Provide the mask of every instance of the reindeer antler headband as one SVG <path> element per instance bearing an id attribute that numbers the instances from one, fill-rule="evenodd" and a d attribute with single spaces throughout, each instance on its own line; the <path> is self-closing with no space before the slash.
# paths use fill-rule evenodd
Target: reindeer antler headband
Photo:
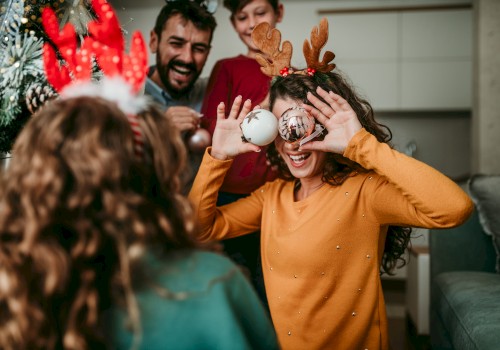
<path id="1" fill-rule="evenodd" d="M 112 7 L 104 0 L 92 0 L 91 4 L 97 18 L 88 24 L 89 36 L 85 37 L 79 47 L 76 33 L 74 27 L 68 22 L 60 32 L 56 14 L 49 6 L 44 9 L 42 15 L 42 22 L 47 35 L 53 44 L 45 43 L 43 49 L 44 67 L 49 83 L 59 92 L 61 97 L 92 96 L 98 96 L 114 102 L 127 114 L 134 134 L 135 148 L 136 154 L 142 158 L 144 150 L 144 139 L 136 113 L 144 109 L 147 103 L 146 98 L 137 96 L 146 78 L 148 54 L 144 40 L 140 32 L 134 32 L 129 56 L 124 52 L 125 46 L 123 35 L 116 15 Z M 93 58 L 104 73 L 104 78 L 96 84 L 91 81 Z M 60 55 L 64 61 L 63 65 L 58 58 L 54 45 L 58 50 Z"/>
<path id="2" fill-rule="evenodd" d="M 286 76 L 289 74 L 305 74 L 312 75 L 316 72 L 330 72 L 337 66 L 331 62 L 336 55 L 330 51 L 325 52 L 320 62 L 320 54 L 322 49 L 328 41 L 328 22 L 326 18 L 322 18 L 318 27 L 313 27 L 310 38 L 310 42 L 306 39 L 303 45 L 303 52 L 307 65 L 307 69 L 295 71 L 290 66 L 293 49 L 292 44 L 288 41 L 284 41 L 280 51 L 281 35 L 279 30 L 275 28 L 271 29 L 269 24 L 265 22 L 261 23 L 254 28 L 251 35 L 253 41 L 260 51 L 268 56 L 257 54 L 256 59 L 261 66 L 262 72 L 269 76 Z"/>

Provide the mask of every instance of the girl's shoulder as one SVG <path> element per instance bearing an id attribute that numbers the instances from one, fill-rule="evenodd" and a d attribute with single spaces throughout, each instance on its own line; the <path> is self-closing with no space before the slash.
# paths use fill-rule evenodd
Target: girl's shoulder
<path id="1" fill-rule="evenodd" d="M 195 250 L 183 251 L 171 254 L 164 263 L 172 269 L 181 274 L 196 275 L 202 276 L 207 279 L 213 278 L 222 275 L 224 275 L 234 270 L 238 270 L 237 266 L 228 258 L 221 254 L 210 251 L 203 250 Z"/>
<path id="2" fill-rule="evenodd" d="M 231 67 L 242 69 L 241 65 L 256 65 L 260 67 L 260 66 L 256 60 L 241 54 L 236 56 L 221 59 L 216 62 L 216 65 L 220 66 Z"/>

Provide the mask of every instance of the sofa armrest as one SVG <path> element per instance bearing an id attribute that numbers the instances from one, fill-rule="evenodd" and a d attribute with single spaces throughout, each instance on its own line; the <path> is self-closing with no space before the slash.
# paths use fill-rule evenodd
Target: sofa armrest
<path id="1" fill-rule="evenodd" d="M 476 271 L 495 272 L 495 265 L 496 253 L 492 241 L 492 237 L 486 234 L 481 227 L 478 216 L 477 210 L 475 210 L 469 219 L 463 225 L 449 229 L 432 229 L 429 231 L 430 265 L 430 275 L 431 281 L 440 273 L 448 271 L 456 271 L 460 270 L 469 271 Z"/>

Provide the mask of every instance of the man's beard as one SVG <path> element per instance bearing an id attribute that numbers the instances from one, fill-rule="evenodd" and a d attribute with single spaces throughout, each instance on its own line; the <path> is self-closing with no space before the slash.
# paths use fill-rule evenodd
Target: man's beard
<path id="1" fill-rule="evenodd" d="M 193 64 L 187 64 L 182 61 L 174 59 L 170 60 L 166 65 L 162 65 L 160 56 L 159 51 L 156 56 L 156 68 L 158 72 L 160 79 L 167 91 L 173 98 L 178 98 L 184 95 L 189 93 L 201 73 L 196 70 L 196 66 Z M 169 70 L 173 69 L 174 71 L 175 67 L 173 66 L 181 66 L 186 68 L 196 73 L 195 74 L 192 79 L 189 83 L 185 88 L 179 89 L 171 84 L 168 76 Z"/>

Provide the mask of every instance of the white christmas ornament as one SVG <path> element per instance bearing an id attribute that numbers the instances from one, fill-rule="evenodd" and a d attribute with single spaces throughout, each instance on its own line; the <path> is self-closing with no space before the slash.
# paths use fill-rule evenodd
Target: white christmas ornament
<path id="1" fill-rule="evenodd" d="M 255 109 L 246 115 L 241 125 L 244 139 L 253 144 L 260 146 L 264 146 L 269 144 L 274 141 L 278 134 L 278 121 L 274 114 L 267 110 L 263 109 Z"/>

